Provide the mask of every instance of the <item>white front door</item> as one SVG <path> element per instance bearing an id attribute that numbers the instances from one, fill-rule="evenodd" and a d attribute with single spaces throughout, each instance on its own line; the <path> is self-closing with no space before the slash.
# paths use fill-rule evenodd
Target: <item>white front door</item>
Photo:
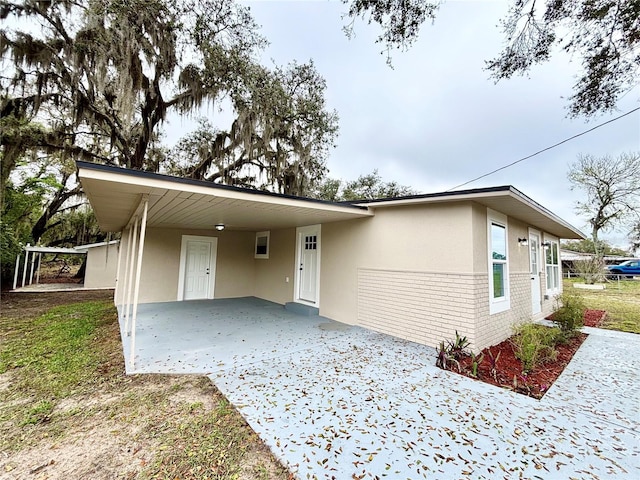
<path id="1" fill-rule="evenodd" d="M 178 300 L 208 299 L 213 298 L 215 279 L 215 271 L 217 242 L 217 238 L 213 237 L 205 237 L 184 235 L 182 241 Z"/>
<path id="2" fill-rule="evenodd" d="M 296 281 L 296 296 L 295 300 L 318 307 L 320 265 L 320 225 L 306 227 L 299 227 L 297 230 L 297 249 L 296 256 L 297 260 Z"/>
<path id="3" fill-rule="evenodd" d="M 530 230 L 529 233 L 529 238 L 531 285 L 532 314 L 537 314 L 541 312 L 541 297 L 540 274 L 540 233 Z"/>

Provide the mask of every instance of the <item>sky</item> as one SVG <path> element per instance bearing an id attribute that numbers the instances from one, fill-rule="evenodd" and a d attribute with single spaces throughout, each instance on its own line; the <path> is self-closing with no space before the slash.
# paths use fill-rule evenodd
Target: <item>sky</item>
<path id="1" fill-rule="evenodd" d="M 340 130 L 337 146 L 328 157 L 329 177 L 351 180 L 377 169 L 385 181 L 396 181 L 423 193 L 444 191 L 573 136 L 640 106 L 640 88 L 635 88 L 618 103 L 618 111 L 589 119 L 567 117 L 567 100 L 580 65 L 562 52 L 557 52 L 548 63 L 534 67 L 528 77 L 515 77 L 495 84 L 484 69 L 485 61 L 499 55 L 504 39 L 499 23 L 508 10 L 508 1 L 448 1 L 441 6 L 434 23 L 427 22 L 422 27 L 418 41 L 408 50 L 393 52 L 393 68 L 388 67 L 381 45 L 374 43 L 380 30 L 361 21 L 355 23 L 356 38 L 348 39 L 341 29 L 347 21 L 341 18 L 348 8 L 337 0 L 245 1 L 270 44 L 264 52 L 263 64 L 284 65 L 294 60 L 305 62 L 312 59 L 327 83 L 327 106 L 338 111 Z M 621 153 L 640 151 L 640 115 L 639 111 L 498 173 L 469 184 L 463 188 L 512 185 L 585 233 L 589 231 L 585 219 L 575 213 L 575 202 L 584 198 L 584 193 L 571 190 L 566 178 L 569 166 L 581 154 L 617 156 Z M 166 139 L 171 143 L 193 126 L 181 120 L 172 124 Z M 610 243 L 627 248 L 628 244 L 625 227 L 604 235 Z M 215 112 L 204 113 L 215 123 Z"/>

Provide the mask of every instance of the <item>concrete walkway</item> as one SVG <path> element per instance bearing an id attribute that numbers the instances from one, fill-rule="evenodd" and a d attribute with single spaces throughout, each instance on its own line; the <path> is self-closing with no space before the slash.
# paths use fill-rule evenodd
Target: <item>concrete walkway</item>
<path id="1" fill-rule="evenodd" d="M 474 478 L 518 478 L 567 479 L 640 478 L 640 377 L 640 336 L 594 329 L 563 374 L 541 402 L 436 368 L 434 349 L 316 317 L 298 317 L 269 302 L 250 300 L 147 305 L 139 314 L 137 371 L 207 373 L 279 459 L 301 478 Z"/>

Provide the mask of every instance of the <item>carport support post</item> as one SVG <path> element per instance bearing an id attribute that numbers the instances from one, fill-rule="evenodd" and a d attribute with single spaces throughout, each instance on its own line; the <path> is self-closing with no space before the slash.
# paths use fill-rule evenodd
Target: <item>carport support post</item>
<path id="1" fill-rule="evenodd" d="M 35 261 L 35 252 L 33 252 L 31 262 L 30 271 L 29 284 L 31 285 L 33 282 L 34 267 Z"/>
<path id="2" fill-rule="evenodd" d="M 133 227 L 129 226 L 129 231 L 128 236 L 126 256 L 124 278 L 123 287 L 120 292 L 121 303 L 122 311 L 122 318 L 126 320 L 128 313 L 125 309 L 127 293 L 129 282 L 128 283 L 129 269 L 130 256 L 132 237 L 132 228 Z M 126 328 L 125 331 L 126 334 Z"/>
<path id="3" fill-rule="evenodd" d="M 14 275 L 13 288 L 15 290 L 17 286 L 17 281 L 19 272 L 20 258 L 21 254 L 18 254 L 16 259 L 16 263 Z"/>
<path id="4" fill-rule="evenodd" d="M 120 272 L 120 264 L 122 256 L 121 254 L 122 250 L 122 231 L 121 233 L 121 239 L 117 246 L 118 250 L 117 262 L 116 269 L 115 286 L 114 293 L 114 304 L 117 304 L 117 297 L 118 287 Z M 107 249 L 109 248 L 107 245 Z"/>
<path id="5" fill-rule="evenodd" d="M 38 254 L 38 262 L 36 278 L 36 284 L 39 284 L 40 277 L 41 263 L 42 254 L 40 251 Z"/>
<path id="6" fill-rule="evenodd" d="M 128 337 L 130 335 L 129 328 L 129 309 L 131 305 L 131 300 L 133 280 L 133 275 L 135 259 L 135 252 L 137 239 L 138 217 L 136 216 L 134 220 L 133 232 L 132 233 L 133 236 L 132 241 L 131 256 L 129 270 L 129 278 L 127 288 L 127 294 L 125 320 L 125 331 Z"/>
<path id="7" fill-rule="evenodd" d="M 29 255 L 29 251 L 28 249 L 30 245 L 28 243 L 25 249 L 25 262 L 23 270 L 22 283 L 22 287 L 26 286 L 25 285 L 26 277 L 28 262 Z"/>
<path id="8" fill-rule="evenodd" d="M 136 274 L 134 298 L 133 303 L 132 326 L 132 330 L 130 346 L 130 364 L 133 370 L 134 369 L 135 349 L 135 344 L 136 324 L 138 304 L 140 282 L 142 262 L 146 232 L 146 228 L 148 208 L 148 199 L 145 199 L 144 207 L 140 230 L 139 248 L 137 260 Z"/>

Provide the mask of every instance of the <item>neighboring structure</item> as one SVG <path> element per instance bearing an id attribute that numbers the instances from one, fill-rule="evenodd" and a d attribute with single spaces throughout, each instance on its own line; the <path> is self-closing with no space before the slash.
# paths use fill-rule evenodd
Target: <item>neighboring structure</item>
<path id="1" fill-rule="evenodd" d="M 103 231 L 122 232 L 116 295 L 116 302 L 135 325 L 138 303 L 253 296 L 283 304 L 292 302 L 312 309 L 329 318 L 433 346 L 459 333 L 468 337 L 476 350 L 495 344 L 510 336 L 513 323 L 550 314 L 554 296 L 562 291 L 559 238 L 580 239 L 585 235 L 511 186 L 506 186 L 350 203 L 333 203 L 261 192 L 78 161 L 79 178 Z"/>
<path id="2" fill-rule="evenodd" d="M 47 254 L 86 255 L 87 259 L 82 287 L 88 289 L 115 288 L 119 240 L 113 241 L 82 245 L 71 248 L 38 246 L 27 245 L 24 249 L 24 258 L 21 263 L 22 254 L 17 256 L 14 276 L 13 289 L 40 283 L 40 272 L 42 256 Z"/>
<path id="3" fill-rule="evenodd" d="M 115 241 L 98 243 L 80 246 L 75 248 L 85 250 L 87 254 L 87 260 L 84 278 L 84 288 L 88 289 L 111 288 L 115 288 L 118 255 L 119 241 Z"/>
<path id="4" fill-rule="evenodd" d="M 561 249 L 560 253 L 563 271 L 569 277 L 574 276 L 572 277 L 580 276 L 575 264 L 576 261 L 592 260 L 596 255 L 592 253 L 576 252 L 571 250 Z M 603 258 L 605 265 L 613 265 L 618 264 L 624 261 L 636 259 L 635 257 L 621 256 L 605 255 Z"/>

